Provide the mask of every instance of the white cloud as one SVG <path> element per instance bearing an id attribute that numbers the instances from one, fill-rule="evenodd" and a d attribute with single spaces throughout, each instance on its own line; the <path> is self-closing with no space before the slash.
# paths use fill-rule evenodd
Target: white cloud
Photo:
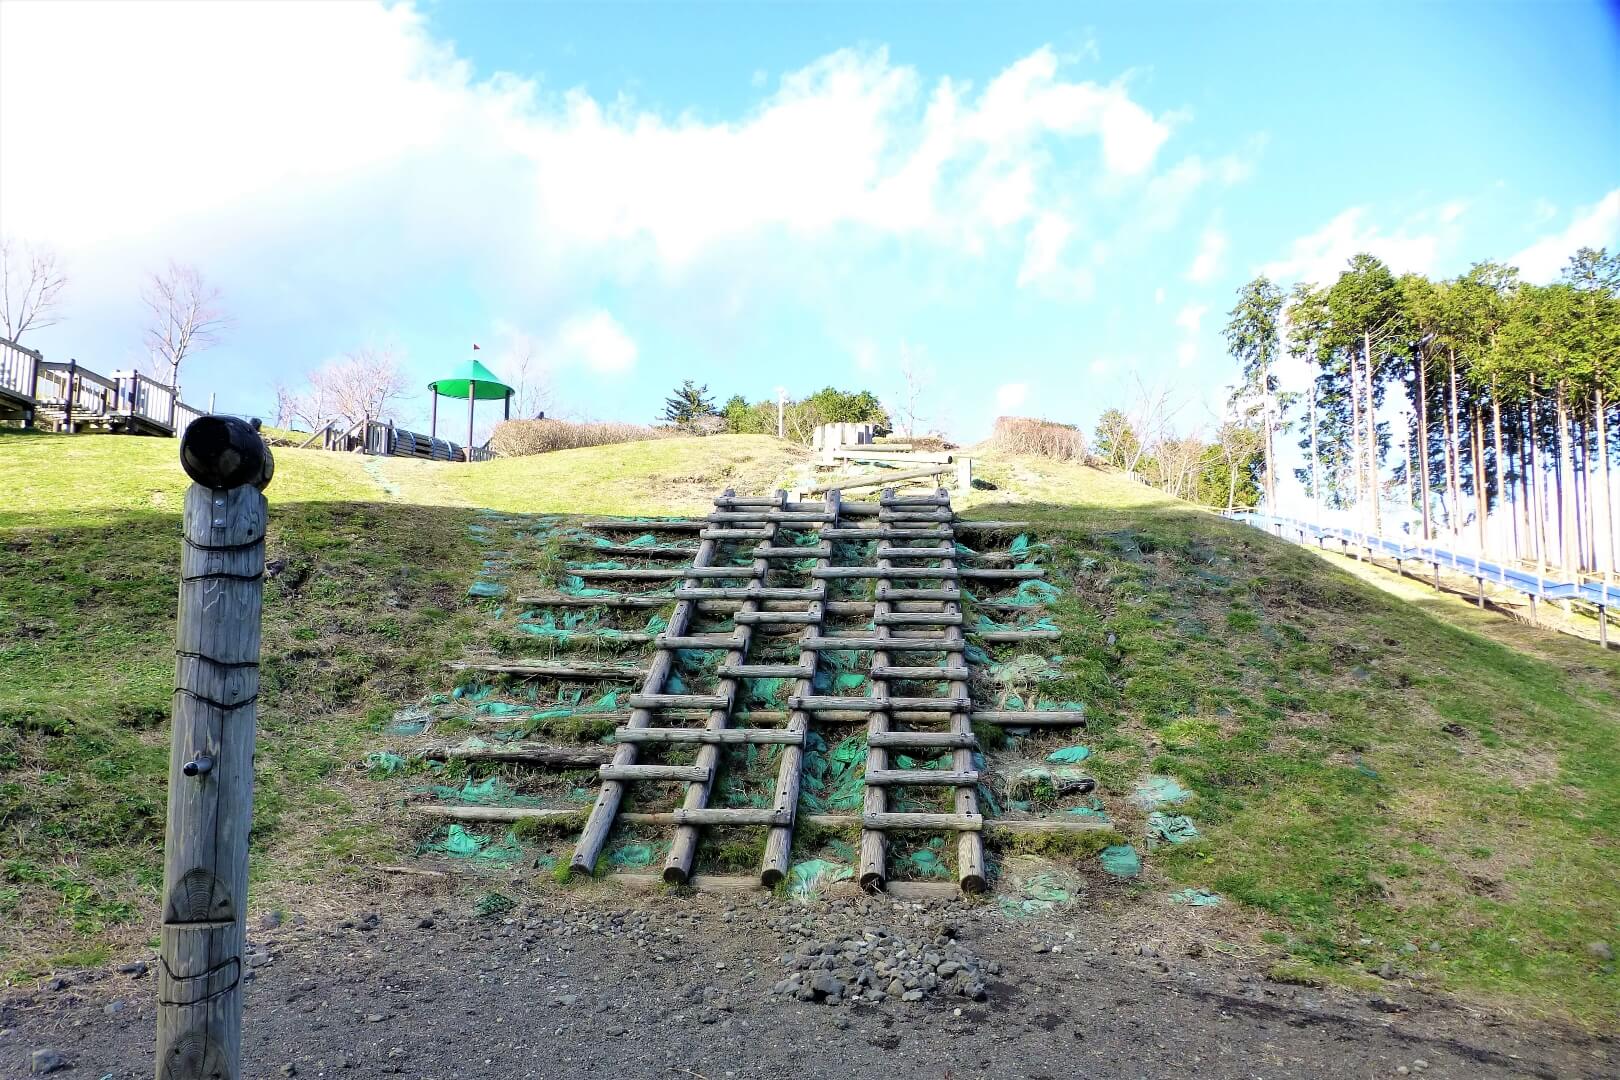
<path id="1" fill-rule="evenodd" d="M 580 366 L 601 374 L 622 374 L 634 367 L 638 354 L 638 347 L 626 330 L 606 311 L 594 310 L 573 316 L 562 323 L 541 350 L 542 360 L 550 367 Z"/>
<path id="2" fill-rule="evenodd" d="M 1202 304 L 1189 304 L 1180 309 L 1175 318 L 1175 325 L 1183 330 L 1189 335 L 1197 333 L 1204 317 L 1209 309 L 1208 305 Z"/>
<path id="3" fill-rule="evenodd" d="M 857 369 L 862 372 L 871 372 L 876 370 L 878 366 L 878 348 L 872 341 L 864 339 L 854 343 L 852 351 Z"/>
<path id="4" fill-rule="evenodd" d="M 1383 260 L 1397 274 L 1408 272 L 1433 273 L 1441 237 L 1433 233 L 1409 233 L 1404 227 L 1389 233 L 1365 223 L 1366 208 L 1352 207 L 1340 213 L 1318 230 L 1294 241 L 1287 256 L 1264 265 L 1261 271 L 1274 280 L 1283 282 L 1301 280 L 1322 284 L 1332 283 L 1356 253 L 1367 252 Z"/>
<path id="5" fill-rule="evenodd" d="M 1048 213 L 1041 216 L 1030 229 L 1026 239 L 1024 257 L 1018 273 L 1017 283 L 1021 286 L 1035 282 L 1057 271 L 1064 249 L 1073 230 L 1069 222 L 1060 214 Z"/>
<path id="6" fill-rule="evenodd" d="M 1157 305 L 1162 305 L 1166 298 L 1166 292 L 1163 287 L 1155 288 L 1154 297 L 1154 303 Z"/>
<path id="7" fill-rule="evenodd" d="M 1229 244 L 1229 238 L 1222 229 L 1213 226 L 1204 230 L 1198 251 L 1187 272 L 1187 279 L 1195 283 L 1208 283 L 1220 272 L 1225 253 Z"/>
<path id="8" fill-rule="evenodd" d="M 997 387 L 995 394 L 996 409 L 1000 415 L 1006 415 L 1013 414 L 1022 407 L 1027 399 L 1029 391 L 1028 384 L 1020 382 L 1003 384 Z"/>
<path id="9" fill-rule="evenodd" d="M 1102 376 L 1108 372 L 1110 365 L 1105 359 L 1097 359 L 1092 361 L 1088 367 L 1088 372 L 1095 376 Z"/>
<path id="10" fill-rule="evenodd" d="M 1620 187 L 1610 191 L 1594 205 L 1578 210 L 1570 224 L 1561 232 L 1544 237 L 1517 253 L 1508 263 L 1518 267 L 1524 280 L 1543 283 L 1554 280 L 1573 254 L 1581 247 L 1604 247 L 1614 244 L 1620 236 Z"/>
<path id="11" fill-rule="evenodd" d="M 1198 353 L 1197 344 L 1189 339 L 1180 343 L 1177 347 L 1176 353 L 1179 368 L 1184 369 L 1191 367 L 1196 361 Z"/>

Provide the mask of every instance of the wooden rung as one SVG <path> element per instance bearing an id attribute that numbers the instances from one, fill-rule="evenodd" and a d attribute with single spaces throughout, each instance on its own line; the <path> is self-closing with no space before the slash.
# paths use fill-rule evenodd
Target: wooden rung
<path id="1" fill-rule="evenodd" d="M 788 708 L 813 712 L 826 710 L 876 712 L 902 710 L 914 713 L 943 713 L 966 712 L 971 708 L 971 703 L 964 699 L 938 698 L 888 698 L 846 697 L 823 695 L 795 695 L 788 698 Z"/>
<path id="2" fill-rule="evenodd" d="M 676 580 L 689 576 L 689 571 L 695 568 L 658 568 L 584 569 L 568 569 L 565 573 L 583 580 Z M 752 572 L 743 567 L 736 576 L 749 576 Z"/>
<path id="3" fill-rule="evenodd" d="M 775 612 L 771 611 L 756 611 L 752 612 L 738 611 L 733 618 L 738 625 L 761 624 L 817 624 L 823 620 L 818 612 L 794 611 Z"/>
<path id="4" fill-rule="evenodd" d="M 690 744 L 714 745 L 760 744 L 804 745 L 805 733 L 784 729 L 728 728 L 718 729 L 620 728 L 615 731 L 615 741 L 621 743 Z"/>
<path id="5" fill-rule="evenodd" d="M 452 661 L 448 666 L 457 670 L 467 670 L 519 677 L 549 677 L 563 679 L 614 679 L 639 680 L 646 675 L 646 668 L 600 663 L 577 662 L 573 663 Z"/>
<path id="6" fill-rule="evenodd" d="M 935 651 L 961 653 L 965 648 L 964 643 L 932 638 L 890 638 L 863 636 L 837 637 L 822 636 L 810 638 L 800 644 L 800 648 L 812 650 L 832 650 L 845 649 L 862 650 L 931 652 Z"/>
<path id="7" fill-rule="evenodd" d="M 946 713 L 965 712 L 971 710 L 971 701 L 965 698 L 905 697 L 890 697 L 888 701 L 891 709 L 912 712 Z"/>
<path id="8" fill-rule="evenodd" d="M 900 567 L 830 566 L 812 568 L 810 572 L 811 578 L 822 579 L 909 579 L 955 579 L 961 572 L 954 568 Z"/>
<path id="9" fill-rule="evenodd" d="M 1086 722 L 1085 714 L 1079 710 L 1021 711 L 988 710 L 973 712 L 970 717 L 973 722 L 981 722 L 1001 726 L 1084 726 Z"/>
<path id="10" fill-rule="evenodd" d="M 678 576 L 693 579 L 747 579 L 755 577 L 756 573 L 752 566 L 713 566 L 697 567 L 682 567 Z"/>
<path id="11" fill-rule="evenodd" d="M 663 765 L 645 765 L 637 764 L 621 765 L 607 764 L 599 767 L 598 772 L 603 781 L 664 781 L 707 782 L 711 777 L 711 769 L 699 766 Z"/>
<path id="12" fill-rule="evenodd" d="M 707 650 L 720 650 L 741 649 L 745 647 L 745 640 L 733 634 L 717 633 L 716 634 L 674 635 L 662 634 L 657 637 L 657 648 L 664 649 Z"/>
<path id="13" fill-rule="evenodd" d="M 699 535 L 702 540 L 766 540 L 772 536 L 772 528 L 750 529 L 728 528 L 706 528 Z"/>
<path id="14" fill-rule="evenodd" d="M 963 568 L 958 571 L 958 577 L 972 579 L 1033 579 L 1045 577 L 1045 570 L 1038 568 Z"/>
<path id="15" fill-rule="evenodd" d="M 793 508 L 780 497 L 743 497 L 722 495 L 715 498 L 712 503 L 717 507 L 746 508 Z M 823 504 L 816 503 L 810 505 L 819 506 Z"/>
<path id="16" fill-rule="evenodd" d="M 963 620 L 962 615 L 958 612 L 939 612 L 937 613 L 893 613 L 876 615 L 874 619 L 875 625 L 882 626 L 917 625 L 961 625 Z"/>
<path id="17" fill-rule="evenodd" d="M 513 604 L 519 606 L 598 607 L 619 607 L 643 609 L 653 609 L 667 607 L 675 601 L 672 596 L 654 596 L 627 594 L 616 594 L 605 596 L 578 596 L 560 593 L 542 593 L 514 597 Z"/>
<path id="18" fill-rule="evenodd" d="M 979 632 L 975 635 L 986 643 L 1000 643 L 1019 642 L 1039 640 L 1057 640 L 1061 638 L 1061 631 L 1051 630 L 1016 630 L 1012 631 L 987 631 Z"/>
<path id="19" fill-rule="evenodd" d="M 884 509 L 879 516 L 880 521 L 885 523 L 950 522 L 955 515 L 948 509 L 932 510 L 896 510 Z"/>
<path id="20" fill-rule="evenodd" d="M 680 825 L 721 826 L 735 826 L 758 825 L 779 826 L 792 824 L 793 812 L 785 810 L 745 808 L 683 808 L 673 811 L 674 823 Z"/>
<path id="21" fill-rule="evenodd" d="M 727 695 L 632 694 L 627 696 L 626 703 L 630 708 L 655 710 L 674 708 L 699 708 L 718 709 L 727 708 L 732 701 Z"/>
<path id="22" fill-rule="evenodd" d="M 820 531 L 821 536 L 828 539 L 861 540 L 931 539 L 947 538 L 952 535 L 949 526 L 931 529 L 872 527 L 850 527 L 848 528 L 825 528 Z"/>
<path id="23" fill-rule="evenodd" d="M 675 591 L 674 598 L 678 600 L 723 599 L 756 599 L 760 600 L 771 599 L 807 601 L 819 599 L 825 596 L 824 586 L 808 588 L 768 587 L 753 585 L 745 587 L 682 587 Z"/>
<path id="24" fill-rule="evenodd" d="M 740 664 L 736 665 L 722 664 L 716 670 L 716 675 L 720 678 L 786 678 L 791 679 L 812 678 L 814 674 L 814 667 L 791 664 Z"/>
<path id="25" fill-rule="evenodd" d="M 949 495 L 935 495 L 929 496 L 880 496 L 879 503 L 880 507 L 897 508 L 946 507 L 950 505 Z"/>
<path id="26" fill-rule="evenodd" d="M 960 601 L 961 595 L 960 590 L 953 586 L 942 588 L 897 588 L 880 582 L 876 589 L 876 599 L 880 601 L 902 602 L 909 601 L 936 601 L 945 602 Z"/>
<path id="27" fill-rule="evenodd" d="M 831 544 L 823 543 L 818 545 L 801 547 L 792 546 L 776 547 L 761 545 L 754 548 L 751 553 L 754 558 L 775 559 L 795 559 L 828 557 L 831 553 Z"/>
<path id="28" fill-rule="evenodd" d="M 554 640 L 560 644 L 581 644 L 595 642 L 608 642 L 622 644 L 644 644 L 655 640 L 658 635 L 642 632 L 609 630 L 603 629 L 580 629 L 576 630 L 557 630 Z"/>
<path id="29" fill-rule="evenodd" d="M 886 731 L 869 733 L 868 746 L 883 748 L 955 748 L 978 749 L 978 741 L 971 732 L 936 731 Z"/>
<path id="30" fill-rule="evenodd" d="M 888 812 L 862 815 L 862 828 L 874 830 L 928 829 L 982 832 L 985 823 L 983 817 L 977 814 L 911 813 Z"/>
<path id="31" fill-rule="evenodd" d="M 526 742 L 512 742 L 489 745 L 435 745 L 422 748 L 416 754 L 424 759 L 479 762 L 519 762 L 550 768 L 593 768 L 610 761 L 611 751 L 604 748 L 562 748 L 543 744 Z"/>
<path id="32" fill-rule="evenodd" d="M 710 514 L 706 520 L 712 523 L 722 525 L 737 522 L 758 522 L 762 521 L 786 524 L 817 524 L 833 521 L 833 515 L 826 512 L 792 512 L 772 510 L 760 511 L 722 511 Z"/>
<path id="33" fill-rule="evenodd" d="M 971 786 L 979 782 L 981 774 L 973 770 L 885 769 L 866 771 L 864 779 L 868 786 Z"/>
<path id="34" fill-rule="evenodd" d="M 573 549 L 582 549 L 603 555 L 657 558 L 676 557 L 690 560 L 695 553 L 696 548 L 681 546 L 645 546 L 610 544 L 596 544 L 580 540 L 566 540 L 563 546 Z"/>
<path id="35" fill-rule="evenodd" d="M 970 678 L 970 670 L 964 667 L 912 666 L 875 665 L 870 669 L 870 678 L 877 680 L 929 680 L 936 679 L 958 681 L 965 681 Z"/>
<path id="36" fill-rule="evenodd" d="M 650 519 L 644 520 L 602 517 L 584 519 L 579 523 L 581 528 L 592 530 L 604 530 L 650 532 L 664 531 L 697 532 L 703 528 L 703 522 L 699 519 Z"/>

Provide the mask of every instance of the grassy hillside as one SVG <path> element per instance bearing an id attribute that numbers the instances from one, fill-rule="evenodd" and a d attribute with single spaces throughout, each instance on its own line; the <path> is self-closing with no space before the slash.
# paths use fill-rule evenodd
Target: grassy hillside
<path id="1" fill-rule="evenodd" d="M 1096 893 L 1176 920 L 1164 893 L 1186 885 L 1216 890 L 1228 901 L 1210 914 L 1225 935 L 1268 958 L 1278 977 L 1380 985 L 1378 972 L 1600 1027 L 1620 1013 L 1620 978 L 1586 947 L 1597 940 L 1620 946 L 1620 661 L 1588 644 L 1538 632 L 1406 585 L 1396 585 L 1173 501 L 1124 478 L 1069 464 L 986 457 L 968 512 L 1037 520 L 1066 595 L 1058 607 L 1066 680 L 1051 695 L 1088 703 L 1094 768 L 1108 805 L 1122 805 L 1144 771 L 1173 774 L 1197 794 L 1187 806 L 1204 839 L 1151 853 L 1142 882 Z M 269 554 L 287 565 L 267 586 L 254 906 L 353 890 L 346 875 L 398 857 L 402 834 L 378 787 L 353 768 L 393 708 L 445 683 L 441 661 L 457 654 L 483 618 L 463 597 L 479 561 L 467 529 L 479 504 L 510 511 L 667 513 L 700 510 L 721 486 L 756 492 L 793 479 L 803 454 L 763 437 L 723 437 L 597 448 L 469 467 L 278 450 Z M 0 911 L 0 972 L 31 975 L 96 958 L 149 935 L 158 875 L 181 475 L 167 440 L 0 435 Z"/>

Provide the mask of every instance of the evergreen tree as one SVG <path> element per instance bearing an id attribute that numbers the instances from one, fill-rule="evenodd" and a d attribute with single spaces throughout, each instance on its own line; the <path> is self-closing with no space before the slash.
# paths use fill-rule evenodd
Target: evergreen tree
<path id="1" fill-rule="evenodd" d="M 707 385 L 697 386 L 692 379 L 684 381 L 666 401 L 662 419 L 677 426 L 691 424 L 696 418 L 715 414 L 716 408 L 713 399 L 709 397 Z"/>
<path id="2" fill-rule="evenodd" d="M 1240 364 L 1242 381 L 1234 392 L 1234 398 L 1245 398 L 1259 403 L 1261 450 L 1264 466 L 1264 488 L 1267 506 L 1275 507 L 1276 497 L 1273 434 L 1278 417 L 1276 406 L 1277 382 L 1275 372 L 1280 346 L 1279 331 L 1284 299 L 1281 290 L 1262 274 L 1241 287 L 1237 304 L 1230 312 L 1225 334 L 1231 354 Z"/>

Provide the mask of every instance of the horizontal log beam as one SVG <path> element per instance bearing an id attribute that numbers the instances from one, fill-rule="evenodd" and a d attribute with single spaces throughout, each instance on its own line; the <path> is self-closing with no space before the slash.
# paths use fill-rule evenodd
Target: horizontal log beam
<path id="1" fill-rule="evenodd" d="M 870 786 L 973 786 L 981 780 L 981 773 L 971 770 L 884 769 L 880 770 L 868 770 L 865 774 L 865 783 Z"/>
<path id="2" fill-rule="evenodd" d="M 707 782 L 712 778 L 711 770 L 701 766 L 687 765 L 604 764 L 598 768 L 599 777 L 605 781 L 652 781 Z"/>
<path id="3" fill-rule="evenodd" d="M 583 662 L 564 663 L 548 662 L 450 661 L 447 666 L 455 670 L 477 671 L 488 674 L 521 677 L 546 677 L 578 680 L 589 679 L 639 680 L 645 676 L 646 669 L 642 667 Z"/>

